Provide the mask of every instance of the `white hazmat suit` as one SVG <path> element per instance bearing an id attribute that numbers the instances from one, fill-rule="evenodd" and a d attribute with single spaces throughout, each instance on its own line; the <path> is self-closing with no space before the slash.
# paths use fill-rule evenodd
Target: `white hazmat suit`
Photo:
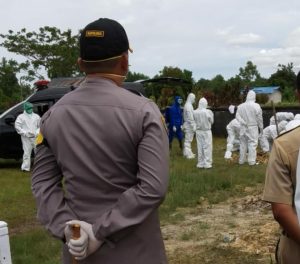
<path id="1" fill-rule="evenodd" d="M 194 117 L 196 124 L 196 135 L 198 155 L 198 159 L 197 168 L 212 168 L 212 136 L 211 127 L 214 121 L 213 112 L 207 108 L 207 100 L 204 98 L 200 98 L 198 108 L 194 112 Z"/>
<path id="2" fill-rule="evenodd" d="M 276 118 L 278 125 L 279 123 L 280 122 L 284 120 L 289 121 L 290 121 L 294 119 L 294 114 L 291 112 L 277 112 L 276 114 Z M 275 125 L 275 121 L 274 114 L 270 119 L 270 125 Z"/>
<path id="3" fill-rule="evenodd" d="M 289 121 L 287 125 L 286 126 L 285 130 L 287 131 L 293 129 L 298 126 L 300 125 L 300 114 L 296 114 L 293 120 Z"/>
<path id="4" fill-rule="evenodd" d="M 196 128 L 196 126 L 193 114 L 194 108 L 193 109 L 193 104 L 195 101 L 195 95 L 192 93 L 190 93 L 187 98 L 187 100 L 184 106 L 183 113 L 183 121 L 184 121 L 183 125 L 183 129 L 185 134 L 183 150 L 183 156 L 189 159 L 191 159 L 195 157 L 195 155 L 192 151 L 191 144 L 192 143 Z"/>
<path id="5" fill-rule="evenodd" d="M 240 131 L 240 149 L 239 164 L 244 164 L 247 158 L 247 151 L 248 153 L 248 165 L 256 165 L 256 157 L 257 153 L 256 150 L 258 143 L 259 133 L 263 133 L 263 125 L 262 110 L 259 104 L 256 103 L 256 95 L 254 91 L 250 90 L 247 95 L 245 102 L 239 105 L 237 111 L 236 118 L 239 122 L 241 126 Z"/>
<path id="6" fill-rule="evenodd" d="M 31 154 L 34 149 L 35 151 L 35 139 L 39 132 L 40 120 L 40 116 L 32 112 L 32 106 L 33 105 L 27 103 L 28 108 L 31 105 L 31 114 L 25 107 L 27 106 L 24 106 L 25 109 L 23 113 L 18 116 L 15 122 L 15 128 L 18 134 L 20 134 L 22 143 L 23 151 L 23 161 L 21 166 L 21 170 L 24 171 L 30 171 L 31 163 Z"/>
<path id="7" fill-rule="evenodd" d="M 240 142 L 239 140 L 240 128 L 240 124 L 236 118 L 232 120 L 231 120 L 226 127 L 227 132 L 228 136 L 227 139 L 227 143 L 226 150 L 224 158 L 226 159 L 230 159 L 232 155 L 232 151 L 239 149 Z"/>
<path id="8" fill-rule="evenodd" d="M 278 125 L 278 132 L 277 131 L 276 125 L 270 125 L 263 129 L 263 132 L 259 139 L 260 146 L 263 152 L 270 152 L 271 150 L 274 139 L 278 136 L 278 133 L 280 134 L 281 132 L 285 131 L 286 126 L 288 122 L 286 120 L 282 120 Z"/>

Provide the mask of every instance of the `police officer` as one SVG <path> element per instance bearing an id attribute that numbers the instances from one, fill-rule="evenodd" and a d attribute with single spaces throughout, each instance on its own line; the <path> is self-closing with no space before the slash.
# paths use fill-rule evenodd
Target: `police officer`
<path id="1" fill-rule="evenodd" d="M 300 180 L 300 161 L 299 157 L 300 139 L 300 128 L 299 126 L 281 135 L 274 140 L 267 168 L 263 198 L 266 201 L 271 203 L 272 207 L 272 211 L 275 219 L 280 225 L 282 229 L 282 233 L 280 239 L 277 253 L 278 259 L 278 263 L 283 264 L 296 264 L 300 263 L 300 230 L 299 219 L 298 221 L 300 211 L 296 213 L 295 205 L 299 204 L 299 197 L 297 194 L 299 190 Z M 297 76 L 297 86 L 298 96 L 300 99 L 300 71 Z"/>
<path id="2" fill-rule="evenodd" d="M 121 87 L 128 70 L 128 56 L 129 44 L 125 30 L 118 22 L 104 17 L 85 26 L 80 37 L 80 57 L 78 61 L 80 67 L 86 74 L 86 78 L 78 88 L 64 96 L 42 117 L 41 132 L 43 138 L 38 146 L 32 178 L 32 189 L 37 202 L 39 219 L 54 236 L 66 242 L 63 249 L 63 263 L 71 263 L 71 255 L 86 264 L 108 263 L 113 264 L 140 264 L 167 263 L 164 246 L 159 224 L 158 209 L 166 194 L 168 183 L 168 161 L 169 153 L 167 132 L 158 107 L 150 100 L 134 94 Z M 81 228 L 81 237 L 77 240 L 70 239 L 72 224 L 79 224 Z M 64 179 L 64 189 L 61 183 Z"/>

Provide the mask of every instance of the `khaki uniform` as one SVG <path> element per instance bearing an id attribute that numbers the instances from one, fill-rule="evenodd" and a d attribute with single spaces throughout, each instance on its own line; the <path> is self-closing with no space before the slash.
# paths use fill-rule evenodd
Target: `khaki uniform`
<path id="1" fill-rule="evenodd" d="M 41 132 L 46 140 L 38 147 L 32 179 L 32 189 L 37 201 L 38 213 L 38 218 L 54 236 L 63 239 L 65 223 L 69 220 L 74 219 L 82 220 L 92 224 L 96 238 L 105 242 L 98 250 L 80 263 L 85 264 L 158 264 L 167 263 L 164 246 L 159 223 L 158 208 L 167 192 L 168 180 L 168 162 L 169 154 L 167 133 L 159 110 L 155 104 L 146 98 L 135 95 L 128 91 L 115 85 L 112 81 L 97 77 L 87 77 L 80 87 L 64 96 L 42 117 Z M 71 263 L 70 255 L 64 245 L 63 256 L 63 263 Z M 61 183 L 64 179 L 64 190 Z"/>
<path id="2" fill-rule="evenodd" d="M 263 200 L 269 202 L 280 203 L 294 206 L 294 197 L 296 181 L 297 162 L 300 144 L 300 127 L 298 127 L 293 130 L 281 135 L 276 139 L 274 141 L 268 164 L 266 174 L 265 186 L 263 196 Z M 279 264 L 300 264 L 300 246 L 285 235 L 281 235 L 279 246 Z"/>

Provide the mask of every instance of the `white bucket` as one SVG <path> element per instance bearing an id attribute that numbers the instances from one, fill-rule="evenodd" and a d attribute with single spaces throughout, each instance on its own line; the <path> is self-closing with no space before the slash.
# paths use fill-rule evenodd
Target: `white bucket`
<path id="1" fill-rule="evenodd" d="M 9 240 L 7 223 L 2 221 L 0 221 L 0 264 L 10 264 L 12 263 L 11 258 L 10 247 Z"/>

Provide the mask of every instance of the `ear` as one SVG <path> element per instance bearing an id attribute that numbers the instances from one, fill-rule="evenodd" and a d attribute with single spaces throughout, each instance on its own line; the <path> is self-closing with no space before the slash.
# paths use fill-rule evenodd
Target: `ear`
<path id="1" fill-rule="evenodd" d="M 121 69 L 124 71 L 125 75 L 128 73 L 129 67 L 129 61 L 128 54 L 126 53 L 124 53 L 121 58 Z"/>

